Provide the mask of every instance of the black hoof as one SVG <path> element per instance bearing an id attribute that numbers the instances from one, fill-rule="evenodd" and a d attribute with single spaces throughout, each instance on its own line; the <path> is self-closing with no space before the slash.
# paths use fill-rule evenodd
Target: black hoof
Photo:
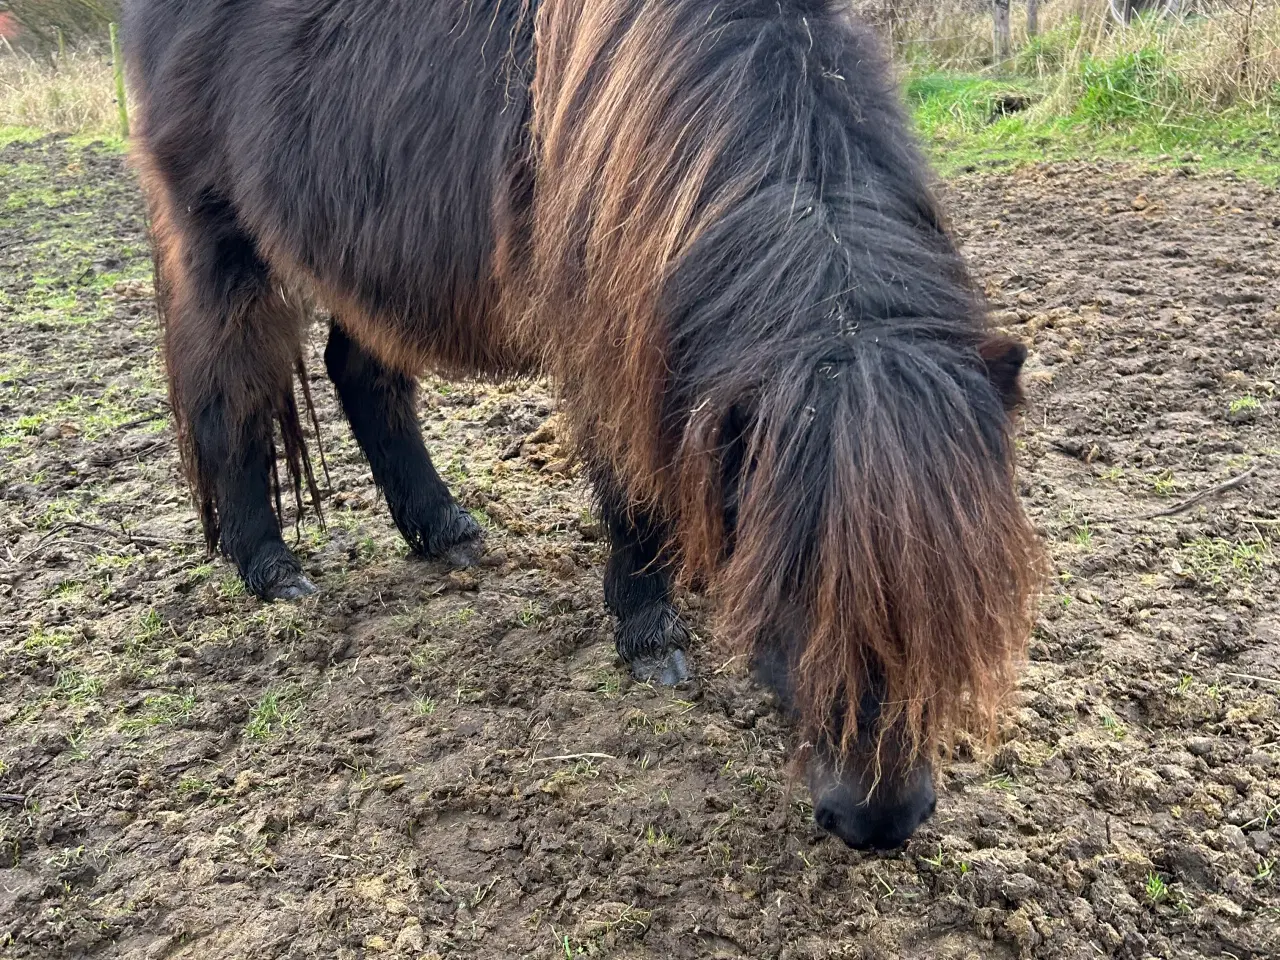
<path id="1" fill-rule="evenodd" d="M 616 643 L 619 654 L 629 665 L 634 678 L 638 681 L 674 687 L 690 683 L 693 679 L 684 650 L 689 638 L 688 632 L 671 604 L 661 603 L 649 606 L 619 622 L 616 634 Z"/>
<path id="2" fill-rule="evenodd" d="M 248 591 L 268 602 L 280 600 L 292 601 L 317 593 L 317 589 L 303 574 L 298 561 L 283 543 L 275 543 L 262 548 L 247 569 L 241 572 Z"/>
<path id="3" fill-rule="evenodd" d="M 316 594 L 318 591 L 314 584 L 303 575 L 298 573 L 269 587 L 267 592 L 263 599 L 270 601 L 292 601 Z"/>
<path id="4" fill-rule="evenodd" d="M 449 503 L 440 520 L 436 523 L 422 524 L 401 523 L 401 529 L 407 541 L 416 553 L 427 559 L 443 561 L 457 567 L 469 567 L 479 562 L 483 530 L 470 514 L 454 503 Z"/>
<path id="5" fill-rule="evenodd" d="M 676 687 L 692 682 L 693 678 L 683 650 L 678 648 L 668 651 L 665 655 L 655 656 L 642 656 L 632 661 L 630 666 L 633 677 L 639 682 L 646 682 L 669 687 Z"/>

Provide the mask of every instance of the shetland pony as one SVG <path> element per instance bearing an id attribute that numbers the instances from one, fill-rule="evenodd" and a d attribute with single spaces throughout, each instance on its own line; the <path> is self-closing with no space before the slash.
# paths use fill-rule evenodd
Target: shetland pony
<path id="1" fill-rule="evenodd" d="M 674 684 L 687 678 L 686 631 L 672 603 L 673 582 L 703 584 L 718 601 L 720 635 L 748 656 L 798 725 L 819 825 L 858 848 L 899 846 L 934 809 L 931 758 L 952 731 L 989 724 L 1026 639 L 1041 564 L 1038 545 L 1014 491 L 1011 425 L 1024 349 L 988 330 L 982 305 L 932 196 L 885 61 L 871 39 L 836 0 L 290 0 L 128 0 L 124 36 L 140 122 L 134 153 L 151 209 L 168 377 L 182 456 L 209 543 L 234 561 L 250 591 L 269 600 L 314 591 L 281 536 L 276 450 L 281 446 L 295 496 L 316 491 L 294 391 L 310 301 L 332 312 L 325 366 L 400 532 L 420 554 L 466 563 L 480 532 L 435 472 L 415 417 L 415 379 L 425 371 L 488 379 L 546 373 L 558 385 L 613 545 L 603 584 L 620 654 L 638 677 Z"/>

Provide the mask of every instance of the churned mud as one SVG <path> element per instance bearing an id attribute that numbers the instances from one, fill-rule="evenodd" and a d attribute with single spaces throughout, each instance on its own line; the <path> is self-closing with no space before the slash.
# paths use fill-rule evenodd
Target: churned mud
<path id="1" fill-rule="evenodd" d="M 969 173 L 945 186 L 946 201 L 1003 327 L 1032 344 L 1021 490 L 1051 549 L 1055 574 L 1001 746 L 993 755 L 965 748 L 941 776 L 938 814 L 900 854 L 856 854 L 816 831 L 804 788 L 786 777 L 787 733 L 772 705 L 702 631 L 692 652 L 704 685 L 696 700 L 630 683 L 615 660 L 599 587 L 603 548 L 544 388 L 426 384 L 421 412 L 438 465 L 489 532 L 485 565 L 457 573 L 407 558 L 323 378 L 318 329 L 311 367 L 328 457 L 327 529 L 305 518 L 297 546 L 322 596 L 296 605 L 266 606 L 244 595 L 228 566 L 204 556 L 167 420 L 141 200 L 117 154 L 48 141 L 0 149 L 0 952 L 11 958 L 612 957 L 945 958 L 1266 957 L 1280 947 L 1280 204 L 1271 190 L 1215 173 L 1077 164 Z M 1244 473 L 1247 480 L 1171 516 L 1150 516 Z M 686 599 L 694 625 L 706 624 L 698 598 Z"/>

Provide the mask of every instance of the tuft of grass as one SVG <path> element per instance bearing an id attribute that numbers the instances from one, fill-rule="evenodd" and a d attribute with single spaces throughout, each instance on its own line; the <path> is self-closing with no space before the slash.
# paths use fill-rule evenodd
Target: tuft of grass
<path id="1" fill-rule="evenodd" d="M 85 706 L 96 700 L 101 693 L 104 685 L 101 678 L 73 668 L 67 668 L 57 673 L 53 693 L 55 698 L 65 701 L 69 706 Z"/>
<path id="2" fill-rule="evenodd" d="M 178 781 L 177 790 L 180 797 L 187 798 L 198 796 L 209 796 L 215 791 L 215 784 L 205 779 L 191 775 L 185 775 Z"/>
<path id="3" fill-rule="evenodd" d="M 69 645 L 74 638 L 72 633 L 66 628 L 45 629 L 42 625 L 36 625 L 30 632 L 22 644 L 22 650 L 26 653 L 37 653 L 41 651 L 57 651 Z"/>
<path id="4" fill-rule="evenodd" d="M 1175 478 L 1171 470 L 1165 470 L 1149 479 L 1153 490 L 1157 496 L 1166 497 L 1172 495 L 1178 488 L 1179 483 Z"/>
<path id="5" fill-rule="evenodd" d="M 170 726 L 180 722 L 190 716 L 195 706 L 195 697 L 190 694 L 161 694 L 144 697 L 142 712 L 137 716 L 125 720 L 119 725 L 123 733 L 140 733 L 159 726 Z"/>
<path id="6" fill-rule="evenodd" d="M 1145 882 L 1145 896 L 1151 904 L 1156 905 L 1168 899 L 1169 895 L 1169 889 L 1164 879 L 1154 872 L 1149 872 Z"/>
<path id="7" fill-rule="evenodd" d="M 647 847 L 654 850 L 672 850 L 679 846 L 679 840 L 664 831 L 657 829 L 650 823 L 646 828 L 643 839 Z"/>
<path id="8" fill-rule="evenodd" d="M 1202 538 L 1194 539 L 1183 546 L 1175 558 L 1175 572 L 1188 573 L 1202 582 L 1217 586 L 1229 585 L 1233 583 L 1249 584 L 1274 560 L 1269 539 L 1261 537 L 1231 541 L 1223 538 Z"/>
<path id="9" fill-rule="evenodd" d="M 251 711 L 244 733 L 251 739 L 266 740 L 278 735 L 295 723 L 301 711 L 299 703 L 300 695 L 297 691 L 290 688 L 272 688 L 262 695 Z"/>
<path id="10" fill-rule="evenodd" d="M 1250 395 L 1246 395 L 1232 400 L 1229 405 L 1229 412 L 1233 415 L 1237 415 L 1259 411 L 1263 405 L 1257 398 Z"/>
<path id="11" fill-rule="evenodd" d="M 518 620 L 523 627 L 527 628 L 531 628 L 535 626 L 545 618 L 545 614 L 539 604 L 533 600 L 527 600 L 518 614 Z"/>
<path id="12" fill-rule="evenodd" d="M 1010 792 L 1016 789 L 1018 785 L 1016 780 L 1010 774 L 1002 773 L 988 777 L 987 784 L 988 787 L 1006 792 Z"/>
<path id="13" fill-rule="evenodd" d="M 1107 714 L 1102 716 L 1101 720 L 1103 727 L 1109 731 L 1116 740 L 1124 740 L 1127 736 L 1127 731 L 1123 724 L 1113 715 Z"/>
<path id="14" fill-rule="evenodd" d="M 1139 122 L 1148 111 L 1177 96 L 1177 76 L 1171 71 L 1161 51 L 1152 47 L 1123 52 L 1111 58 L 1089 56 L 1082 60 L 1073 79 L 1079 87 L 1074 113 L 1078 120 L 1099 129 Z"/>
<path id="15" fill-rule="evenodd" d="M 607 667 L 597 671 L 592 678 L 596 681 L 595 691 L 607 699 L 611 698 L 619 693 L 621 688 L 621 677 L 617 670 L 611 667 Z"/>
<path id="16" fill-rule="evenodd" d="M 580 759 L 570 765 L 562 767 L 554 771 L 543 783 L 540 789 L 545 793 L 561 795 L 572 788 L 589 782 L 599 777 L 601 771 L 599 765 L 589 759 Z"/>

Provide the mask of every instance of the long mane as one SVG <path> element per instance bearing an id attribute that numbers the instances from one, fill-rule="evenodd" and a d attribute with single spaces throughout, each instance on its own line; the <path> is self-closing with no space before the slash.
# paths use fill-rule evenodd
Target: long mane
<path id="1" fill-rule="evenodd" d="M 788 616 L 805 618 L 795 695 L 806 731 L 847 741 L 857 733 L 857 704 L 870 683 L 883 684 L 886 724 L 904 720 L 914 751 L 932 746 L 940 730 L 986 723 L 1006 691 L 1028 633 L 1041 565 L 1039 548 L 1014 491 L 1008 401 L 993 381 L 985 313 L 931 195 L 885 60 L 840 4 L 821 0 L 543 0 L 537 11 L 533 91 L 533 205 L 529 225 L 524 332 L 564 388 L 587 455 L 604 458 L 631 484 L 630 494 L 672 523 L 685 574 L 709 578 L 723 609 L 722 635 L 749 653 L 781 641 Z"/>

